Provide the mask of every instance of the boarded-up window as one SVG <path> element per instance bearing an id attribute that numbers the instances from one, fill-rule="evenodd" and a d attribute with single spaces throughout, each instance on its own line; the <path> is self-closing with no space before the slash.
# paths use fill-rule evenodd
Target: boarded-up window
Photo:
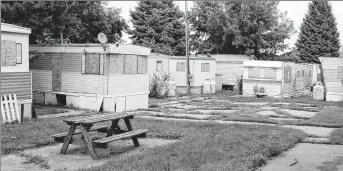
<path id="1" fill-rule="evenodd" d="M 185 63 L 183 62 L 176 62 L 176 71 L 180 71 L 183 72 L 185 71 Z"/>
<path id="2" fill-rule="evenodd" d="M 147 72 L 147 65 L 148 63 L 147 56 L 138 56 L 138 73 L 141 74 L 146 74 Z"/>
<path id="3" fill-rule="evenodd" d="M 16 54 L 17 52 L 16 47 L 16 43 L 15 41 L 3 40 L 1 42 L 1 66 L 15 66 L 17 62 Z"/>
<path id="4" fill-rule="evenodd" d="M 22 62 L 22 44 L 20 43 L 16 43 L 16 58 L 17 58 L 16 62 L 17 64 L 21 64 Z"/>
<path id="5" fill-rule="evenodd" d="M 248 78 L 252 78 L 267 79 L 276 79 L 276 68 L 269 68 L 253 67 L 249 67 L 248 72 Z"/>
<path id="6" fill-rule="evenodd" d="M 343 79 L 343 66 L 338 66 L 338 77 L 339 79 Z"/>
<path id="7" fill-rule="evenodd" d="M 125 74 L 137 74 L 137 68 L 138 70 L 137 63 L 137 55 L 126 55 L 125 58 Z"/>
<path id="8" fill-rule="evenodd" d="M 85 60 L 85 74 L 95 74 L 99 75 L 100 73 L 100 54 L 98 53 L 86 53 Z"/>
<path id="9" fill-rule="evenodd" d="M 201 72 L 209 72 L 210 70 L 210 64 L 208 63 L 202 63 L 201 66 Z"/>
<path id="10" fill-rule="evenodd" d="M 301 71 L 297 70 L 297 77 L 300 77 L 300 72 Z"/>
<path id="11" fill-rule="evenodd" d="M 159 60 L 156 62 L 156 71 L 162 71 L 162 66 L 163 68 L 162 63 L 162 62 L 163 61 Z"/>
<path id="12" fill-rule="evenodd" d="M 284 83 L 291 83 L 292 77 L 292 67 L 290 66 L 286 66 L 288 67 L 284 67 Z"/>
<path id="13" fill-rule="evenodd" d="M 112 54 L 110 55 L 109 68 L 109 74 L 124 74 L 124 55 L 120 54 Z"/>
<path id="14" fill-rule="evenodd" d="M 302 76 L 305 76 L 305 72 L 306 71 L 302 70 Z"/>

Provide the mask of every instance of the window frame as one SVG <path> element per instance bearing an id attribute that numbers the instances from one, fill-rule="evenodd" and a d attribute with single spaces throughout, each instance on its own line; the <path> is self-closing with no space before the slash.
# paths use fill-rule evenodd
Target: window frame
<path id="1" fill-rule="evenodd" d="M 101 54 L 99 53 L 94 53 L 97 54 L 99 55 L 99 64 L 98 69 L 99 67 L 99 73 L 96 74 L 92 73 L 87 73 L 87 68 L 86 70 L 87 66 L 87 61 L 86 57 L 87 59 L 87 54 L 92 54 L 90 53 L 85 52 L 85 60 L 84 73 L 82 74 L 95 75 L 104 75 L 102 74 L 101 73 L 101 63 L 100 65 L 101 60 L 100 57 L 101 59 Z"/>
<path id="2" fill-rule="evenodd" d="M 157 60 L 156 63 L 156 71 L 161 72 L 163 71 L 163 64 L 162 60 Z M 161 70 L 159 71 L 158 69 L 158 65 L 160 62 L 161 66 Z"/>
<path id="3" fill-rule="evenodd" d="M 260 69 L 259 74 L 260 79 L 261 78 L 265 78 L 265 70 L 264 69 Z"/>
<path id="4" fill-rule="evenodd" d="M 201 63 L 201 72 L 210 72 L 210 63 Z M 208 71 L 204 71 L 203 69 L 203 65 L 206 65 L 204 64 L 208 65 Z"/>
<path id="5" fill-rule="evenodd" d="M 17 64 L 22 64 L 22 59 L 23 61 L 22 57 L 23 59 L 22 45 L 22 43 L 16 43 L 16 64 Z M 17 55 L 18 49 L 17 50 L 19 44 L 20 46 L 20 53 L 21 51 L 20 57 L 21 61 L 20 59 L 20 63 L 18 61 L 18 53 Z"/>
<path id="6" fill-rule="evenodd" d="M 176 71 L 179 72 L 185 72 L 186 71 L 185 66 L 185 62 L 180 62 L 176 62 Z M 177 69 L 179 68 L 177 67 L 179 63 L 181 63 L 183 66 L 183 70 L 182 71 Z"/>

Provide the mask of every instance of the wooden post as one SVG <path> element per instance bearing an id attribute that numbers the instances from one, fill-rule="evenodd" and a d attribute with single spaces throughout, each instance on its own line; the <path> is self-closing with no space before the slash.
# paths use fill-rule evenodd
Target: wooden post
<path id="1" fill-rule="evenodd" d="M 186 0 L 185 3 L 185 28 L 186 36 L 185 34 L 186 46 L 186 74 L 187 80 L 186 78 L 187 82 L 187 95 L 189 96 L 191 95 L 190 88 L 190 80 L 189 75 L 190 77 L 189 61 L 189 47 L 188 32 L 189 28 L 188 30 L 188 4 Z"/>

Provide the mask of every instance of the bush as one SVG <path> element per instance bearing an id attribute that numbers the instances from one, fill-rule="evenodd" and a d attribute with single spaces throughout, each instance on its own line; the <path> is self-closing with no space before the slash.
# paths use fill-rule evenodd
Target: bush
<path id="1" fill-rule="evenodd" d="M 167 81 L 171 78 L 170 74 L 171 73 L 167 74 L 165 72 L 161 72 L 158 74 L 154 73 L 153 77 L 151 79 L 150 92 L 149 97 L 162 98 L 166 98 L 168 94 L 169 90 Z"/>

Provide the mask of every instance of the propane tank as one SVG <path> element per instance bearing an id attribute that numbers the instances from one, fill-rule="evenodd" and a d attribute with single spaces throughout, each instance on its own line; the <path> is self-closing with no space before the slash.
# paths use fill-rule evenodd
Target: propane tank
<path id="1" fill-rule="evenodd" d="M 216 90 L 216 83 L 214 79 L 212 79 L 214 78 L 210 79 L 210 89 L 212 94 L 214 94 Z"/>
<path id="2" fill-rule="evenodd" d="M 313 87 L 313 99 L 316 100 L 322 100 L 320 101 L 324 100 L 324 96 L 325 92 L 324 86 L 323 86 L 319 84 L 317 84 L 317 85 Z"/>
<path id="3" fill-rule="evenodd" d="M 211 91 L 209 79 L 206 79 L 205 83 L 203 85 L 203 94 L 210 94 Z"/>

